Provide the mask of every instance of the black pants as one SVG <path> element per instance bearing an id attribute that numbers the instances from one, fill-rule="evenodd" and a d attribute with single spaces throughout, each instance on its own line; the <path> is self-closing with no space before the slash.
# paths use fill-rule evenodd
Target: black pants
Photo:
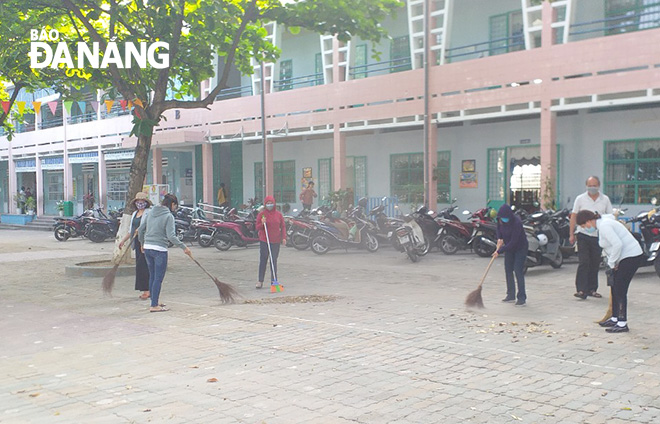
<path id="1" fill-rule="evenodd" d="M 303 210 L 311 210 L 312 204 L 307 204 L 303 203 Z"/>
<path id="2" fill-rule="evenodd" d="M 134 244 L 136 251 L 136 261 L 135 290 L 144 291 L 149 291 L 149 271 L 144 253 L 142 253 L 140 241 L 136 239 L 134 240 Z"/>
<path id="3" fill-rule="evenodd" d="M 632 279 L 641 263 L 642 255 L 634 257 L 628 258 L 621 260 L 616 271 L 614 271 L 614 282 L 611 288 L 612 298 L 612 316 L 617 318 L 621 321 L 627 321 L 627 293 Z"/>
<path id="4" fill-rule="evenodd" d="M 525 302 L 527 297 L 526 295 L 524 271 L 524 267 L 528 250 L 527 244 L 524 247 L 515 251 L 509 251 L 505 252 L 505 272 L 507 287 L 507 292 L 506 297 L 509 299 L 513 299 L 517 297 L 518 300 Z M 518 292 L 516 297 L 516 280 L 518 287 Z M 514 279 L 514 273 L 515 275 L 515 282 Z"/>
<path id="5" fill-rule="evenodd" d="M 266 242 L 260 241 L 260 252 L 259 275 L 259 282 L 263 282 L 264 280 L 267 263 L 269 258 L 268 245 Z M 277 274 L 277 261 L 280 249 L 280 243 L 270 243 L 270 246 L 272 254 L 273 267 L 275 271 L 275 274 Z M 276 280 L 276 275 L 274 276 L 271 268 L 271 281 Z"/>
<path id="6" fill-rule="evenodd" d="M 577 236 L 578 254 L 579 263 L 576 276 L 576 287 L 577 291 L 587 294 L 597 291 L 598 287 L 598 273 L 601 260 L 601 254 L 602 250 L 598 243 L 598 237 L 592 237 L 578 232 Z"/>

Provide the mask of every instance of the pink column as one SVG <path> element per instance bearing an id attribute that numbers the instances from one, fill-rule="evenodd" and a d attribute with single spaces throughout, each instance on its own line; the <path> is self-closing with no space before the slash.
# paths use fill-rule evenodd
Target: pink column
<path id="1" fill-rule="evenodd" d="M 158 148 L 154 148 L 152 151 L 152 176 L 153 184 L 162 184 L 162 149 Z"/>
<path id="2" fill-rule="evenodd" d="M 266 190 L 263 196 L 274 196 L 274 176 L 273 153 L 273 143 L 271 139 L 267 137 L 265 144 L 265 174 Z"/>
<path id="3" fill-rule="evenodd" d="M 335 190 L 346 189 L 346 135 L 340 132 L 340 125 L 337 123 L 334 124 L 333 143 L 333 181 Z"/>
<path id="4" fill-rule="evenodd" d="M 541 190 L 540 194 L 541 204 L 542 208 L 556 208 L 555 201 L 557 194 L 557 156 L 556 133 L 556 114 L 551 111 L 552 99 L 549 88 L 551 81 L 550 75 L 546 74 L 542 76 L 542 83 L 545 87 L 542 91 L 540 125 L 540 133 L 541 145 L 540 149 L 541 163 Z M 554 36 L 555 30 L 550 26 L 555 19 L 555 13 L 550 2 L 543 2 L 542 9 L 542 19 L 543 23 L 542 32 L 542 48 L 550 48 L 554 43 Z"/>
<path id="5" fill-rule="evenodd" d="M 9 196 L 8 200 L 9 204 L 9 213 L 16 213 L 16 205 L 13 196 L 18 192 L 17 183 L 17 176 L 15 168 L 15 164 L 13 159 L 12 148 L 12 144 L 10 141 L 8 144 L 8 173 L 9 171 L 8 184 Z"/>
<path id="6" fill-rule="evenodd" d="M 106 164 L 103 153 L 99 145 L 98 152 L 98 183 L 99 203 L 104 205 L 104 209 L 108 210 L 107 185 L 107 171 Z"/>
<path id="7" fill-rule="evenodd" d="M 427 196 L 429 208 L 433 210 L 437 210 L 437 180 L 434 179 L 434 172 L 433 172 L 437 165 L 437 156 L 438 147 L 437 132 L 437 127 L 433 119 L 429 119 L 430 124 L 428 130 L 428 141 L 427 139 L 428 146 L 427 171 L 428 169 L 427 182 L 429 180 Z"/>
<path id="8" fill-rule="evenodd" d="M 43 177 L 43 172 L 41 166 L 41 158 L 38 152 L 35 156 L 35 164 L 36 168 L 35 177 L 36 175 L 35 181 L 34 194 L 33 194 L 36 198 L 36 212 L 37 216 L 44 214 L 43 203 L 44 196 L 45 194 L 44 190 Z"/>
<path id="9" fill-rule="evenodd" d="M 202 196 L 204 203 L 213 205 L 215 199 L 213 191 L 213 149 L 211 144 L 207 143 L 202 144 L 202 169 L 203 191 Z M 198 199 L 200 193 L 196 193 Z"/>

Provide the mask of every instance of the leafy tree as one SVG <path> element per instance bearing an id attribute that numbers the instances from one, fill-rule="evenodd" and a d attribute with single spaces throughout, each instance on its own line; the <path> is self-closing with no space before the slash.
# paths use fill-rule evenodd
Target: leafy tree
<path id="1" fill-rule="evenodd" d="M 169 45 L 169 66 L 160 70 L 150 67 L 121 69 L 112 63 L 108 69 L 93 69 L 87 65 L 80 74 L 67 78 L 71 86 L 109 90 L 112 86 L 124 99 L 131 100 L 135 104 L 132 134 L 139 138 L 130 172 L 128 199 L 141 190 L 147 169 L 147 162 L 154 128 L 161 121 L 163 112 L 172 108 L 183 109 L 208 108 L 220 91 L 227 87 L 230 67 L 226 66 L 208 95 L 200 98 L 200 83 L 214 75 L 214 67 L 210 59 L 215 53 L 244 74 L 252 73 L 251 58 L 262 58 L 266 61 L 276 61 L 279 50 L 266 40 L 267 33 L 262 26 L 263 22 L 275 21 L 291 27 L 305 28 L 316 32 L 336 34 L 340 40 L 348 40 L 352 35 L 376 42 L 386 35 L 384 29 L 378 24 L 404 3 L 399 0 L 309 0 L 286 2 L 274 0 L 115 0 L 4 0 L 15 16 L 21 16 L 30 28 L 41 28 L 44 21 L 54 22 L 60 25 L 57 29 L 68 42 L 99 42 L 101 52 L 105 52 L 110 39 L 115 39 L 121 51 L 123 43 L 168 41 Z M 51 80 L 64 84 L 67 80 L 63 69 L 59 69 L 59 75 Z M 167 98 L 168 89 L 174 90 L 174 99 Z M 191 95 L 195 100 L 183 100 Z M 21 63 L 25 66 L 26 56 Z"/>

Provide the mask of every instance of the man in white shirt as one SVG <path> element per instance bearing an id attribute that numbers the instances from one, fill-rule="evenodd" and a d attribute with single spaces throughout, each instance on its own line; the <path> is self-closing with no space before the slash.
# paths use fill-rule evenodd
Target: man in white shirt
<path id="1" fill-rule="evenodd" d="M 576 229 L 576 219 L 577 213 L 583 210 L 589 210 L 603 215 L 614 213 L 609 197 L 600 192 L 600 180 L 595 176 L 590 176 L 586 182 L 586 192 L 576 197 L 570 220 L 570 243 L 573 244 L 577 238 L 577 242 L 579 263 L 576 276 L 576 292 L 573 296 L 583 299 L 592 296 L 598 298 L 603 297 L 597 292 L 598 286 L 598 272 L 601 259 L 601 250 L 598 239 L 598 233 L 587 233 L 578 225 Z"/>

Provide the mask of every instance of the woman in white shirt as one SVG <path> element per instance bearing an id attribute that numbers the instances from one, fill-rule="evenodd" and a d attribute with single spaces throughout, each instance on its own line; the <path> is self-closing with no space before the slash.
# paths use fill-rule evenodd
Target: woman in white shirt
<path id="1" fill-rule="evenodd" d="M 598 229 L 599 244 L 603 249 L 607 257 L 609 267 L 613 270 L 613 284 L 611 288 L 612 298 L 612 318 L 599 324 L 610 333 L 628 332 L 627 319 L 627 294 L 630 283 L 642 260 L 642 250 L 638 242 L 627 229 L 624 225 L 619 222 L 610 215 L 606 215 L 602 218 L 596 213 L 584 209 L 577 214 L 577 222 L 586 232 L 594 232 Z"/>

